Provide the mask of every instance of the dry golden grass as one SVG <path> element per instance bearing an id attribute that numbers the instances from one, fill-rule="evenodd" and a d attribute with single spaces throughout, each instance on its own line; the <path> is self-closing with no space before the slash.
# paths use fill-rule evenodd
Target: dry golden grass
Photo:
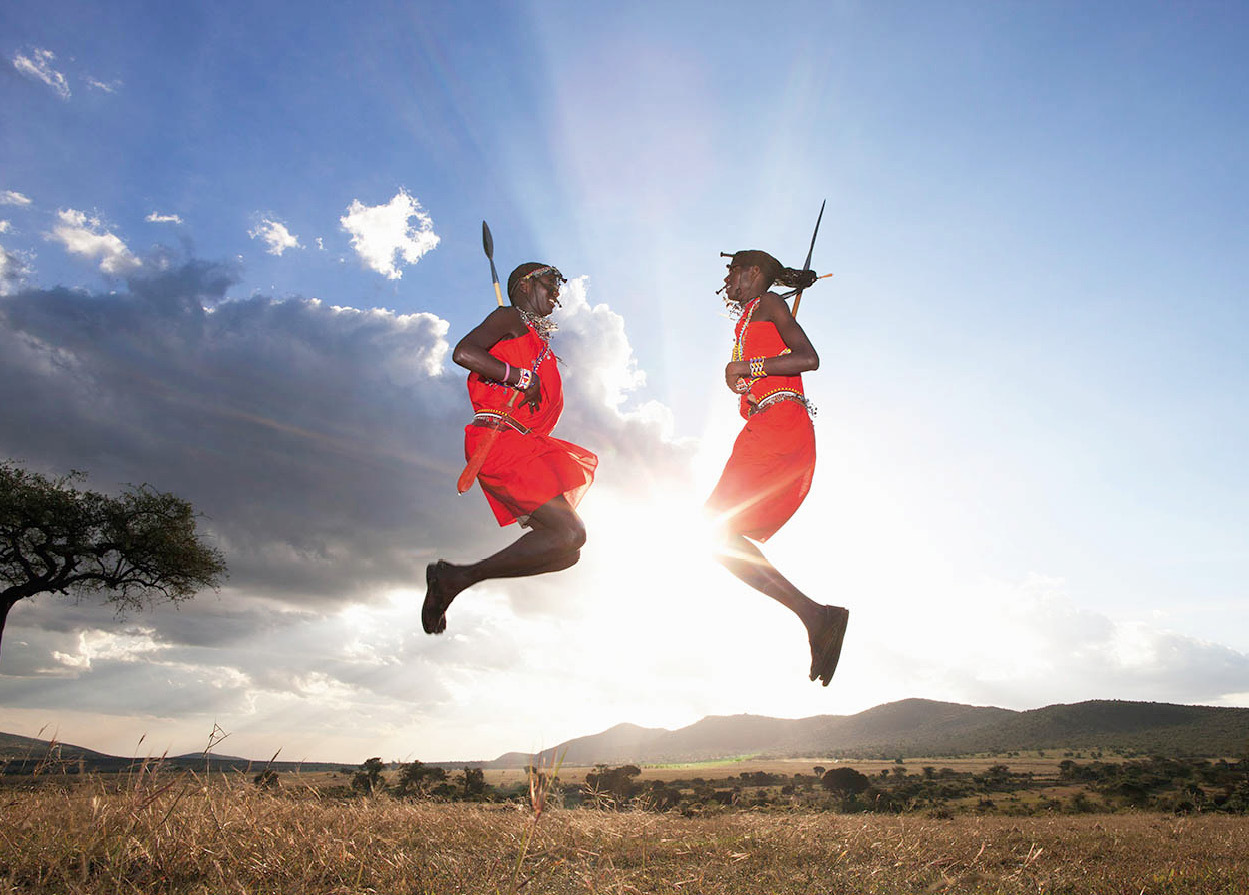
<path id="1" fill-rule="evenodd" d="M 109 791 L 102 782 L 0 791 L 0 893 L 260 893 L 547 893 L 982 893 L 1185 893 L 1191 895 L 1249 893 L 1249 819 L 1225 816 L 1174 817 L 1157 815 L 1055 816 L 1051 818 L 963 817 L 945 820 L 903 816 L 728 812 L 701 817 L 547 809 L 537 821 L 527 808 L 397 802 L 388 798 L 336 800 L 262 791 L 235 779 L 207 782 L 193 775 L 151 774 Z"/>

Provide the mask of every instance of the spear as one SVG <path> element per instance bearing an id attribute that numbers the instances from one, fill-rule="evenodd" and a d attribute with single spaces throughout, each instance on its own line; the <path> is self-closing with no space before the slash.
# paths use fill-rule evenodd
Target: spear
<path id="1" fill-rule="evenodd" d="M 491 428 L 481 440 L 457 481 L 458 494 L 463 494 L 471 488 L 479 473 L 489 452 L 498 436 L 499 430 Z M 492 235 L 487 223 L 483 220 L 482 227 L 483 248 L 490 264 L 493 285 L 499 307 L 504 305 L 497 272 L 493 259 L 493 242 Z M 519 390 L 515 391 L 509 399 L 507 406 L 512 408 L 520 394 Z"/>

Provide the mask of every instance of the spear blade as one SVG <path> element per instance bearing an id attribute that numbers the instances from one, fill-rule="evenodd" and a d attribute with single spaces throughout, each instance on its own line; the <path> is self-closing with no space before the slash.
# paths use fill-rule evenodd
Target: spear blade
<path id="1" fill-rule="evenodd" d="M 502 307 L 504 303 L 502 296 L 497 272 L 493 258 L 493 240 L 491 232 L 485 220 L 482 221 L 482 234 L 483 248 L 490 264 L 492 279 L 498 305 Z"/>
<path id="2" fill-rule="evenodd" d="M 810 270 L 811 259 L 813 255 L 813 251 L 826 202 L 826 198 L 822 203 L 812 237 L 808 253 L 803 269 L 804 272 Z M 793 305 L 792 314 L 796 317 L 802 295 L 801 288 L 795 295 Z"/>

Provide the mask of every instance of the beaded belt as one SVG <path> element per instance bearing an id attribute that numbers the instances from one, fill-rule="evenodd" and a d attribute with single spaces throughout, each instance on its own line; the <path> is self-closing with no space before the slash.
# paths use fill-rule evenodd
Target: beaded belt
<path id="1" fill-rule="evenodd" d="M 802 394 L 791 390 L 781 390 L 767 395 L 761 400 L 748 406 L 747 415 L 752 416 L 763 411 L 775 404 L 787 401 L 794 401 L 804 405 L 810 414 L 814 415 L 814 408 L 810 401 Z"/>
<path id="2" fill-rule="evenodd" d="M 526 435 L 530 433 L 530 429 L 504 414 L 492 411 L 477 411 L 473 417 L 472 424 L 489 428 L 503 429 L 510 428 L 522 434 Z"/>

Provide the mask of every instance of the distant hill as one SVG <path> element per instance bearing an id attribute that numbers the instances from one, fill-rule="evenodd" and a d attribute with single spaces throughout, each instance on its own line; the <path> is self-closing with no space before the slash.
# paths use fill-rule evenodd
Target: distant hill
<path id="1" fill-rule="evenodd" d="M 674 731 L 619 725 L 596 735 L 577 738 L 544 751 L 537 759 L 548 766 L 561 754 L 566 765 L 683 763 L 759 755 L 771 757 L 917 757 L 1026 750 L 1116 748 L 1171 755 L 1249 755 L 1249 709 L 1100 700 L 1020 712 L 994 707 L 980 707 L 910 698 L 847 716 L 825 715 L 793 720 L 747 715 L 709 717 Z M 526 753 L 508 753 L 484 765 L 488 767 L 522 767 L 534 760 Z"/>
<path id="2" fill-rule="evenodd" d="M 1217 755 L 1249 755 L 1249 708 L 1194 706 L 1159 703 L 1097 700 L 1067 705 L 1059 705 L 1018 713 L 994 729 L 983 732 L 975 741 L 981 752 L 1071 746 L 1086 748 L 1130 748 L 1138 751 L 1164 754 Z"/>
<path id="3" fill-rule="evenodd" d="M 618 764 L 636 760 L 626 756 L 653 754 L 655 741 L 672 736 L 672 732 L 665 729 L 642 727 L 624 722 L 601 733 L 571 740 L 540 754 L 545 765 L 551 765 L 551 755 L 558 753 L 564 756 L 564 763 L 570 766 L 586 766 L 605 761 L 614 762 Z M 483 767 L 500 768 L 525 767 L 531 763 L 534 757 L 531 753 L 509 752 L 490 762 L 483 762 Z M 595 758 L 602 755 L 612 755 L 611 759 Z M 591 761 L 581 761 L 582 756 L 596 759 Z"/>
<path id="4" fill-rule="evenodd" d="M 673 764 L 747 757 L 908 758 L 1038 750 L 1126 749 L 1149 754 L 1205 756 L 1249 756 L 1249 709 L 1103 700 L 1018 711 L 909 698 L 850 715 L 822 715 L 799 719 L 781 719 L 754 715 L 710 716 L 677 731 L 623 723 L 597 734 L 576 738 L 538 754 L 537 761 L 549 767 L 559 755 L 566 766 Z M 257 771 L 268 766 L 281 771 L 333 770 L 359 765 L 355 758 L 342 763 L 271 762 L 196 753 L 163 759 L 164 765 L 203 771 L 210 762 L 213 770 Z M 0 764 L 7 773 L 28 773 L 46 757 L 51 744 L 42 740 L 0 733 Z M 90 770 L 123 770 L 148 759 L 118 758 L 67 744 L 56 744 L 60 761 Z M 445 767 L 523 768 L 536 759 L 531 753 L 510 752 L 486 762 L 438 762 Z"/>
<path id="5" fill-rule="evenodd" d="M 55 746 L 57 754 L 62 761 L 79 759 L 90 760 L 108 759 L 110 756 L 80 747 L 11 734 L 0 733 L 0 761 L 28 760 L 39 761 L 45 759 L 51 749 Z"/>
<path id="6" fill-rule="evenodd" d="M 239 757 L 197 753 L 174 756 L 140 756 L 131 758 L 109 755 L 69 744 L 4 733 L 0 733 L 0 773 L 29 774 L 51 765 L 72 772 L 78 770 L 100 772 L 124 771 L 157 761 L 167 768 L 194 770 L 257 772 L 267 767 L 282 771 L 302 770 L 307 771 L 337 770 L 345 765 L 329 763 L 253 760 Z M 348 762 L 346 766 L 354 767 L 358 762 Z"/>

